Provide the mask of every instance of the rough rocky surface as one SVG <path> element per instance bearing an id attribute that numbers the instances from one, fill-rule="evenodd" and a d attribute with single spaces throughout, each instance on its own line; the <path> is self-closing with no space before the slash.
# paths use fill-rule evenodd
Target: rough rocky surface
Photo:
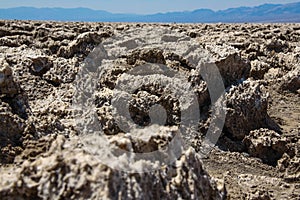
<path id="1" fill-rule="evenodd" d="M 268 105 L 267 98 L 267 94 L 263 93 L 261 87 L 263 87 L 262 85 L 254 81 L 246 81 L 241 84 L 237 86 L 233 86 L 228 92 L 226 102 L 227 112 L 225 124 L 225 128 L 230 136 L 235 139 L 241 140 L 252 130 L 261 127 L 267 126 L 267 109 Z"/>
<path id="2" fill-rule="evenodd" d="M 287 143 L 286 138 L 282 137 L 277 133 L 275 131 L 271 131 L 267 129 L 261 129 L 259 130 L 251 131 L 248 136 L 245 137 L 243 141 L 245 144 L 247 148 L 249 155 L 260 158 L 261 159 L 266 163 L 276 165 L 279 158 L 281 158 L 284 153 L 284 152 L 288 152 L 287 149 L 286 145 Z"/>
<path id="3" fill-rule="evenodd" d="M 69 23 L 27 21 L 0 21 L 0 195 L 0 199 L 226 199 L 300 199 L 300 102 L 299 98 L 300 32 L 298 24 L 168 24 Z M 85 142 L 81 132 L 90 130 L 76 127 L 74 114 L 81 100 L 91 94 L 85 94 L 74 99 L 75 94 L 74 84 L 87 91 L 92 91 L 93 101 L 81 104 L 85 108 L 79 124 L 86 125 L 94 121 L 85 121 L 89 108 L 95 106 L 96 121 L 101 125 L 109 147 L 133 153 L 147 153 L 166 148 L 178 132 L 186 132 L 183 138 L 190 146 L 172 164 L 150 160 L 123 159 L 126 153 L 115 151 L 119 162 L 103 163 L 98 154 L 102 155 L 96 147 L 97 138 L 90 137 Z M 214 78 L 202 73 L 206 66 L 216 66 L 224 84 L 226 116 L 221 136 L 209 154 L 202 156 L 201 146 L 214 118 L 212 114 L 211 86 L 206 79 Z M 115 100 L 125 99 L 130 95 L 128 110 L 132 123 L 146 128 L 142 131 L 137 128 L 126 130 L 126 126 L 118 121 L 114 112 Z M 76 82 L 85 66 L 84 62 L 97 68 L 85 77 L 86 82 Z M 85 85 L 96 70 L 100 74 L 91 90 Z M 185 113 L 192 113 L 198 119 L 195 126 L 191 126 Z M 184 98 L 190 88 L 195 96 L 194 101 L 188 101 Z M 148 73 L 155 73 L 148 79 L 133 79 Z M 131 173 L 130 169 L 142 170 L 153 169 L 145 173 Z M 91 62 L 92 55 L 101 58 L 101 62 Z M 106 53 L 97 49 L 100 45 L 107 49 Z M 137 90 L 128 92 L 129 86 L 136 86 Z M 170 70 L 166 76 L 162 65 Z M 125 172 L 115 169 L 120 168 L 129 169 Z M 175 87 L 177 93 L 171 92 Z"/>
<path id="4" fill-rule="evenodd" d="M 1 184 L 1 195 L 2 199 L 41 199 L 39 198 L 51 199 L 143 199 L 223 199 L 225 194 L 217 189 L 217 184 L 212 181 L 208 174 L 204 171 L 202 162 L 198 156 L 192 149 L 187 150 L 174 165 L 151 173 L 142 173 L 128 174 L 117 170 L 113 170 L 102 164 L 96 159 L 82 150 L 73 147 L 77 145 L 78 140 L 73 140 L 67 141 L 64 137 L 60 135 L 54 141 L 48 151 L 32 162 L 25 161 L 20 169 L 16 171 L 10 171 L 11 174 L 4 174 L 0 176 Z M 51 141 L 51 137 L 48 141 L 39 141 L 43 143 Z"/>

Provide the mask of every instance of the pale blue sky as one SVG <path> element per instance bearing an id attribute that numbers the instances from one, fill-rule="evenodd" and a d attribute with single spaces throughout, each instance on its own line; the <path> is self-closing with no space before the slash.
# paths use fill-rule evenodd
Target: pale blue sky
<path id="1" fill-rule="evenodd" d="M 227 8 L 243 6 L 254 6 L 266 3 L 277 3 L 281 4 L 295 2 L 300 1 L 298 0 L 234 0 L 0 0 L 0 8 L 6 8 L 22 6 L 45 7 L 63 7 L 67 8 L 82 7 L 91 8 L 97 10 L 104 10 L 115 13 L 129 13 L 146 14 L 162 12 L 175 11 L 179 11 L 194 10 L 200 8 L 207 8 L 215 10 L 225 9 Z"/>

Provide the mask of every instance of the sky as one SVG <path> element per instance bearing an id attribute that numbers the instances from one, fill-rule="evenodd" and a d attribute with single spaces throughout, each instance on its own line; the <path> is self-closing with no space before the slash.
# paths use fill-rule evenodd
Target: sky
<path id="1" fill-rule="evenodd" d="M 93 9 L 98 10 L 103 10 L 108 11 L 114 13 L 125 13 L 148 14 L 152 14 L 160 12 L 185 11 L 190 11 L 202 8 L 208 8 L 214 10 L 219 10 L 236 7 L 245 6 L 255 6 L 267 3 L 282 4 L 300 1 L 300 0 L 235 0 L 0 0 L 0 8 L 7 8 L 23 6 L 38 7 L 60 7 L 67 8 L 84 7 Z"/>

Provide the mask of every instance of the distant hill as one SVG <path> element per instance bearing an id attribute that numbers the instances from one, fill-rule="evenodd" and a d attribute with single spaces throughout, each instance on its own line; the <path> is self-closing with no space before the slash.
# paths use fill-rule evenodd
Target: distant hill
<path id="1" fill-rule="evenodd" d="M 207 9 L 199 9 L 195 11 L 160 13 L 149 15 L 121 14 L 115 14 L 104 11 L 100 11 L 84 8 L 44 8 L 20 7 L 4 9 L 0 9 L 0 19 L 38 20 L 74 21 L 108 22 L 157 22 L 168 23 L 172 22 L 183 23 L 205 23 L 226 22 L 230 23 L 245 22 L 300 22 L 300 2 L 295 3 L 285 4 L 266 4 L 255 7 L 246 7 L 232 8 L 225 10 L 215 11 Z"/>

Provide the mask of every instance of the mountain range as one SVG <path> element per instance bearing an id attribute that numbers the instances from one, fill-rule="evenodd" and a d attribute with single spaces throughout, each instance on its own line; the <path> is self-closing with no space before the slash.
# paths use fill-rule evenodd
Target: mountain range
<path id="1" fill-rule="evenodd" d="M 300 22 L 300 2 L 295 3 L 285 4 L 266 4 L 254 7 L 244 7 L 232 8 L 224 10 L 215 11 L 208 9 L 200 9 L 192 11 L 173 12 L 152 14 L 148 15 L 132 14 L 118 14 L 100 10 L 94 10 L 86 8 L 45 8 L 23 7 L 19 7 L 3 9 L 0 9 L 0 19 L 34 20 L 44 20 L 67 21 L 78 21 L 101 22 L 153 22 L 170 23 L 174 22 L 179 23 L 215 23 L 219 22 L 236 23 L 255 22 L 259 23 L 270 22 L 274 23 L 277 22 Z"/>

